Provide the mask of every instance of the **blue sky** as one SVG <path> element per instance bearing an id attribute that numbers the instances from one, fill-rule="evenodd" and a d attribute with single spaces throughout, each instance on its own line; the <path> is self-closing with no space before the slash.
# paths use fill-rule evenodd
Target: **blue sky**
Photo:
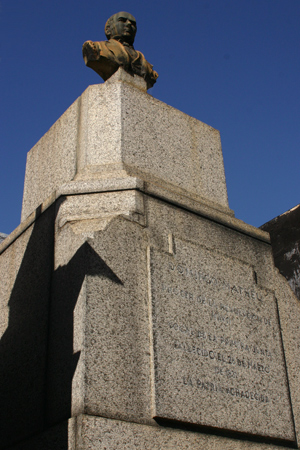
<path id="1" fill-rule="evenodd" d="M 300 203 L 300 47 L 300 0 L 242 0 L 130 1 L 28 0 L 0 0 L 1 57 L 0 140 L 0 194 L 1 198 L 0 232 L 10 233 L 20 222 L 26 154 L 61 115 L 89 85 L 103 82 L 98 75 L 85 66 L 81 54 L 82 43 L 87 40 L 104 40 L 104 23 L 113 13 L 124 10 L 136 16 L 138 29 L 134 47 L 142 52 L 160 75 L 156 85 L 149 91 L 153 96 L 218 129 L 221 134 L 229 203 L 237 218 L 257 227 Z"/>

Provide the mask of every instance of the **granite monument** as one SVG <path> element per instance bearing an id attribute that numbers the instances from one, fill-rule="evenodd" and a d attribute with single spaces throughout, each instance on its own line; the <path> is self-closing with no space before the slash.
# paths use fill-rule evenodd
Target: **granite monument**
<path id="1" fill-rule="evenodd" d="M 84 52 L 107 81 L 99 85 L 89 86 L 28 153 L 24 189 L 21 225 L 0 244 L 0 269 L 2 276 L 0 291 L 0 354 L 2 371 L 0 381 L 1 435 L 0 448 L 14 450 L 122 450 L 126 449 L 177 450 L 272 450 L 298 447 L 300 428 L 299 374 L 300 370 L 300 305 L 288 284 L 274 266 L 269 234 L 237 219 L 229 207 L 220 137 L 217 130 L 148 95 L 147 90 L 156 77 L 140 55 L 137 67 L 120 49 L 119 65 L 107 52 L 125 43 L 132 47 L 135 31 L 135 19 L 126 13 L 118 13 L 107 24 L 108 43 L 85 44 Z"/>

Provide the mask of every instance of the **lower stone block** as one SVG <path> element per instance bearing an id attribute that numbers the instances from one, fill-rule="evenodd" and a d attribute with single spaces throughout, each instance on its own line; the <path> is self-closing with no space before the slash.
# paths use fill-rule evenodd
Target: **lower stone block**
<path id="1" fill-rule="evenodd" d="M 192 431 L 174 429 L 163 427 L 149 426 L 104 418 L 95 416 L 82 415 L 60 424 L 50 429 L 46 432 L 28 441 L 10 449 L 11 450 L 121 450 L 283 450 L 284 447 L 265 443 L 260 443 L 229 438 L 213 435 L 204 434 Z"/>

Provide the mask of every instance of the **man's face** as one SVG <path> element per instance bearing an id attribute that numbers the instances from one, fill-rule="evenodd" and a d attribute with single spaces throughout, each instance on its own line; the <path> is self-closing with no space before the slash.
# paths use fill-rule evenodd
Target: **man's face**
<path id="1" fill-rule="evenodd" d="M 122 41 L 124 41 L 131 45 L 133 44 L 137 28 L 136 27 L 136 21 L 134 17 L 128 13 L 124 12 L 120 12 L 114 15 L 114 30 L 114 35 L 122 38 Z M 114 37 L 113 35 L 110 37 Z"/>

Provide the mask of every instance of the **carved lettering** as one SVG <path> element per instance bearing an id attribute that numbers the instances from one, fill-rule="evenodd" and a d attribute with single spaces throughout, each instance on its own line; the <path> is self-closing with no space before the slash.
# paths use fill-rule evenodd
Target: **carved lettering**
<path id="1" fill-rule="evenodd" d="M 244 399 L 257 401 L 263 403 L 268 403 L 269 399 L 267 395 L 260 393 L 235 387 L 223 386 L 210 381 L 204 381 L 198 378 L 194 383 L 190 377 L 184 377 L 183 380 L 188 379 L 190 386 L 195 386 L 200 389 L 215 392 L 219 392 L 223 394 L 226 394 Z M 184 384 L 188 384 L 183 381 Z"/>
<path id="2" fill-rule="evenodd" d="M 172 255 L 164 254 L 153 250 L 154 259 L 150 261 L 154 353 L 155 405 L 157 417 L 187 421 L 191 423 L 215 426 L 247 432 L 251 431 L 247 424 L 257 423 L 257 430 L 263 421 L 276 411 L 277 405 L 289 415 L 290 405 L 278 318 L 276 300 L 272 292 L 260 286 L 253 276 L 253 266 L 214 251 L 182 241 L 176 243 L 176 253 Z M 186 403 L 187 395 L 193 402 L 196 407 L 190 408 Z M 215 405 L 220 405 L 220 413 L 216 422 Z M 199 418 L 198 411 L 205 411 L 205 418 Z M 229 415 L 223 412 L 229 409 L 234 412 Z M 262 428 L 269 425 L 268 420 Z M 278 423 L 274 429 L 277 434 Z"/>
<path id="3" fill-rule="evenodd" d="M 223 303 L 219 302 L 215 299 L 204 297 L 206 296 L 196 294 L 186 290 L 180 289 L 176 286 L 169 286 L 162 283 L 162 290 L 168 293 L 182 298 L 187 300 L 194 301 L 198 304 L 209 307 L 214 309 L 215 311 L 211 313 L 213 318 L 230 326 L 231 320 L 228 315 L 233 315 L 240 319 L 240 320 L 245 319 L 251 322 L 256 322 L 263 325 L 268 326 L 272 326 L 271 318 L 263 317 L 257 314 L 250 310 L 246 310 L 238 307 L 232 307 Z M 221 313 L 225 311 L 227 314 L 227 316 Z"/>
<path id="4" fill-rule="evenodd" d="M 254 289 L 250 290 L 238 285 L 232 285 L 224 280 L 200 271 L 195 268 L 192 268 L 183 263 L 177 264 L 169 263 L 168 269 L 176 272 L 180 275 L 185 277 L 194 279 L 196 281 L 204 282 L 215 286 L 222 289 L 230 291 L 231 293 L 248 299 L 263 301 L 263 298 L 261 293 Z"/>

